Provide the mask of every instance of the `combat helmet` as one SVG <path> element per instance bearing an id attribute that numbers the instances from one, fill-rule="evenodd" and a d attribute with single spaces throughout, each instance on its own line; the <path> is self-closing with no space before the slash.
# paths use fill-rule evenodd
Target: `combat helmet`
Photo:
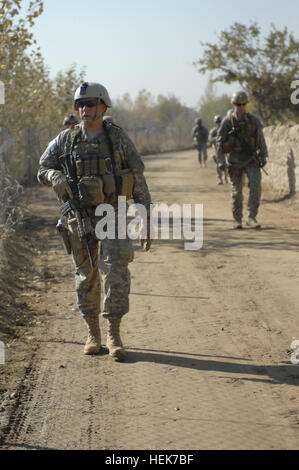
<path id="1" fill-rule="evenodd" d="M 108 116 L 104 116 L 103 119 L 106 123 L 110 125 L 111 124 L 113 124 L 113 120 L 112 116 L 106 115 Z"/>
<path id="2" fill-rule="evenodd" d="M 249 101 L 248 94 L 243 91 L 239 91 L 234 93 L 231 99 L 231 103 L 234 104 L 238 104 L 236 103 L 243 104 L 247 104 Z"/>
<path id="3" fill-rule="evenodd" d="M 73 124 L 77 124 L 79 121 L 76 115 L 72 114 L 68 114 L 70 115 L 66 116 L 63 122 L 64 127 L 65 126 Z"/>
<path id="4" fill-rule="evenodd" d="M 98 83 L 94 82 L 84 82 L 79 86 L 75 92 L 74 99 L 74 105 L 76 110 L 76 104 L 78 100 L 86 98 L 96 98 L 103 101 L 107 107 L 112 107 L 111 99 L 106 88 L 102 85 Z"/>
<path id="5" fill-rule="evenodd" d="M 216 115 L 214 118 L 214 123 L 220 123 L 222 121 L 222 117 L 220 115 Z"/>
<path id="6" fill-rule="evenodd" d="M 195 119 L 195 124 L 200 125 L 202 124 L 202 119 L 198 118 Z"/>

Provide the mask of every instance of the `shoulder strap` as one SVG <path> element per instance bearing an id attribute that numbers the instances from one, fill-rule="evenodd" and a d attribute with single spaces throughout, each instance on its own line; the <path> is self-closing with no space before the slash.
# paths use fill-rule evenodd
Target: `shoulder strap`
<path id="1" fill-rule="evenodd" d="M 234 115 L 233 111 L 230 115 L 230 120 L 232 127 L 233 130 L 235 130 L 236 126 L 235 128 L 234 119 L 233 113 Z"/>
<path id="2" fill-rule="evenodd" d="M 103 124 L 103 128 L 108 141 L 109 149 L 110 150 L 112 167 L 115 181 L 117 193 L 117 197 L 121 193 L 120 188 L 120 184 L 119 179 L 117 175 L 116 165 L 114 152 L 114 148 L 112 140 L 110 133 L 109 125 L 104 121 Z"/>
<path id="3" fill-rule="evenodd" d="M 76 141 L 81 131 L 81 128 L 77 125 L 69 129 L 69 131 L 67 139 L 65 145 L 65 154 L 71 154 Z"/>
<path id="4" fill-rule="evenodd" d="M 72 127 L 70 131 L 70 153 L 72 153 L 73 149 L 74 146 L 78 138 L 81 133 L 81 128 L 79 125 L 75 125 L 77 126 Z"/>

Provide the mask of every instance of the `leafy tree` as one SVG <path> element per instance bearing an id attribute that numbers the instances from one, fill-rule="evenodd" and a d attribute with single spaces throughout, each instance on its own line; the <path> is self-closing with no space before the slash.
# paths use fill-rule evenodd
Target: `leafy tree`
<path id="1" fill-rule="evenodd" d="M 221 32 L 217 43 L 203 43 L 204 49 L 203 55 L 194 65 L 198 67 L 200 73 L 210 72 L 215 73 L 213 80 L 229 84 L 236 83 L 249 93 L 252 100 L 253 109 L 260 115 L 265 124 L 285 121 L 291 119 L 299 120 L 299 112 L 298 107 L 291 104 L 290 99 L 291 91 L 290 86 L 295 77 L 299 75 L 299 42 L 294 38 L 293 34 L 289 33 L 286 26 L 281 32 L 272 25 L 269 33 L 265 38 L 261 37 L 260 27 L 255 22 L 248 26 L 235 22 L 229 29 Z"/>
<path id="2" fill-rule="evenodd" d="M 62 128 L 63 117 L 73 111 L 73 94 L 75 89 L 83 79 L 85 74 L 84 70 L 77 72 L 75 63 L 71 65 L 65 72 L 59 72 L 54 80 L 50 79 L 49 73 L 39 49 L 32 35 L 32 27 L 35 20 L 43 11 L 43 0 L 36 0 L 30 1 L 27 10 L 21 9 L 22 0 L 11 0 L 3 1 L 0 10 L 0 16 L 2 28 L 0 34 L 1 43 L 0 52 L 0 80 L 5 84 L 5 105 L 0 106 L 0 126 L 9 129 L 14 137 L 15 143 L 9 162 L 9 169 L 17 179 L 23 182 L 36 182 L 36 172 L 39 159 L 46 145 Z"/>
<path id="3" fill-rule="evenodd" d="M 143 89 L 138 94 L 135 100 L 132 100 L 129 94 L 126 94 L 116 100 L 113 100 L 113 109 L 110 111 L 115 123 L 126 129 L 134 141 L 138 149 L 143 153 L 151 153 L 177 149 L 186 148 L 191 145 L 191 130 L 193 126 L 195 111 L 181 104 L 179 99 L 173 95 L 167 96 L 160 95 L 156 98 L 149 92 Z"/>
<path id="4" fill-rule="evenodd" d="M 204 96 L 199 100 L 199 117 L 203 120 L 203 124 L 210 129 L 215 126 L 214 119 L 215 115 L 220 115 L 222 118 L 226 116 L 228 110 L 232 108 L 229 95 L 223 94 L 221 96 L 217 95 L 217 91 L 214 83 L 210 78 L 207 85 Z"/>
<path id="5" fill-rule="evenodd" d="M 46 93 L 50 83 L 41 55 L 38 48 L 26 54 L 27 50 L 36 44 L 31 31 L 34 21 L 43 11 L 43 0 L 34 0 L 30 2 L 25 13 L 21 14 L 21 0 L 2 1 L 0 9 L 1 30 L 0 35 L 0 80 L 5 84 L 5 105 L 0 106 L 0 125 L 11 130 L 16 142 L 14 154 L 10 160 L 10 168 L 18 178 L 29 161 L 27 157 L 30 153 L 30 149 L 35 138 L 29 130 L 34 127 L 41 106 L 42 90 Z"/>
<path id="6" fill-rule="evenodd" d="M 12 59 L 17 56 L 20 49 L 22 50 L 36 43 L 30 30 L 34 24 L 35 19 L 43 12 L 43 0 L 34 0 L 30 2 L 24 17 L 20 16 L 22 0 L 3 0 L 0 9 L 1 31 L 0 66 L 2 70 L 8 68 L 8 65 L 12 66 L 13 64 Z"/>
<path id="7" fill-rule="evenodd" d="M 50 74 L 32 34 L 32 26 L 43 10 L 43 0 L 8 0 L 2 2 L 0 8 L 0 19 L 2 27 L 0 31 L 0 80 L 5 84 L 5 105 L 0 107 L 0 127 L 8 129 L 14 140 L 14 148 L 10 150 L 7 168 L 21 183 L 36 183 L 36 175 L 39 159 L 46 146 L 62 129 L 62 122 L 66 114 L 73 113 L 73 94 L 79 83 L 85 79 L 84 69 L 78 71 L 76 64 L 72 64 L 64 71 L 59 72 L 54 80 L 50 78 Z M 117 123 L 127 130 L 141 152 L 147 153 L 188 147 L 191 143 L 190 131 L 193 125 L 194 111 L 186 107 L 174 96 L 165 97 L 161 95 L 156 99 L 144 88 L 133 101 L 128 93 L 113 101 L 113 109 L 108 111 Z"/>
<path id="8" fill-rule="evenodd" d="M 74 92 L 80 84 L 84 81 L 86 74 L 85 69 L 83 68 L 77 72 L 77 64 L 73 64 L 65 71 L 60 71 L 56 76 L 52 86 L 53 86 L 54 101 L 51 107 L 51 111 L 55 109 L 55 114 L 54 123 L 60 127 L 62 122 L 65 115 L 74 113 Z"/>

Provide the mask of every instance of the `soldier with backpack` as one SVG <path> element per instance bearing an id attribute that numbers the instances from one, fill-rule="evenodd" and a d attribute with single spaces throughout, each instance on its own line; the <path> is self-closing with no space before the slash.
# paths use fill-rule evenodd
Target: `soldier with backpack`
<path id="1" fill-rule="evenodd" d="M 232 209 L 234 220 L 234 228 L 238 229 L 242 229 L 243 205 L 243 178 L 246 174 L 248 178 L 249 195 L 248 204 L 248 218 L 245 224 L 250 228 L 261 228 L 260 224 L 256 220 L 260 203 L 261 193 L 261 169 L 267 164 L 268 153 L 261 123 L 258 118 L 246 110 L 246 106 L 249 101 L 248 95 L 244 91 L 240 91 L 233 94 L 231 101 L 234 109 L 229 111 L 226 117 L 223 121 L 218 132 L 217 143 L 217 155 L 218 161 L 225 163 L 225 158 L 224 154 L 227 154 L 228 171 L 231 183 L 231 189 Z"/>

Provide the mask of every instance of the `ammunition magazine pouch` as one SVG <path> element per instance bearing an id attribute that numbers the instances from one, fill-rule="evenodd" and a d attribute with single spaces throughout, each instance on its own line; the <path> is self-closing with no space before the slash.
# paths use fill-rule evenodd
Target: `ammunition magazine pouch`
<path id="1" fill-rule="evenodd" d="M 84 176 L 80 179 L 80 183 L 83 183 L 86 194 L 87 204 L 94 207 L 104 202 L 113 195 L 125 196 L 128 200 L 132 198 L 134 179 L 131 169 L 127 168 L 127 169 L 118 170 L 116 177 L 118 181 L 118 191 L 117 191 L 115 178 L 114 174 L 106 174 L 102 176 Z"/>
<path id="2" fill-rule="evenodd" d="M 111 159 L 108 157 L 102 158 L 97 155 L 89 155 L 88 157 L 82 158 L 76 156 L 76 173 L 79 178 L 85 176 L 102 176 L 113 171 L 112 166 Z"/>
<path id="3" fill-rule="evenodd" d="M 234 136 L 230 135 L 226 141 L 222 143 L 222 147 L 223 153 L 230 153 L 234 151 L 235 145 L 235 140 Z"/>
<path id="4" fill-rule="evenodd" d="M 124 196 L 128 199 L 131 199 L 132 197 L 134 182 L 134 178 L 131 169 L 127 168 L 128 169 L 123 169 L 118 171 L 117 176 L 119 183 L 119 190 L 120 196 Z"/>
<path id="5" fill-rule="evenodd" d="M 99 176 L 84 176 L 80 179 L 80 183 L 84 183 L 85 193 L 86 191 L 87 204 L 91 206 L 96 206 L 104 202 L 105 198 L 104 194 L 103 179 Z"/>
<path id="6" fill-rule="evenodd" d="M 116 186 L 114 174 L 106 174 L 102 176 L 103 182 L 103 190 L 106 197 L 109 198 L 111 195 L 116 194 Z"/>

